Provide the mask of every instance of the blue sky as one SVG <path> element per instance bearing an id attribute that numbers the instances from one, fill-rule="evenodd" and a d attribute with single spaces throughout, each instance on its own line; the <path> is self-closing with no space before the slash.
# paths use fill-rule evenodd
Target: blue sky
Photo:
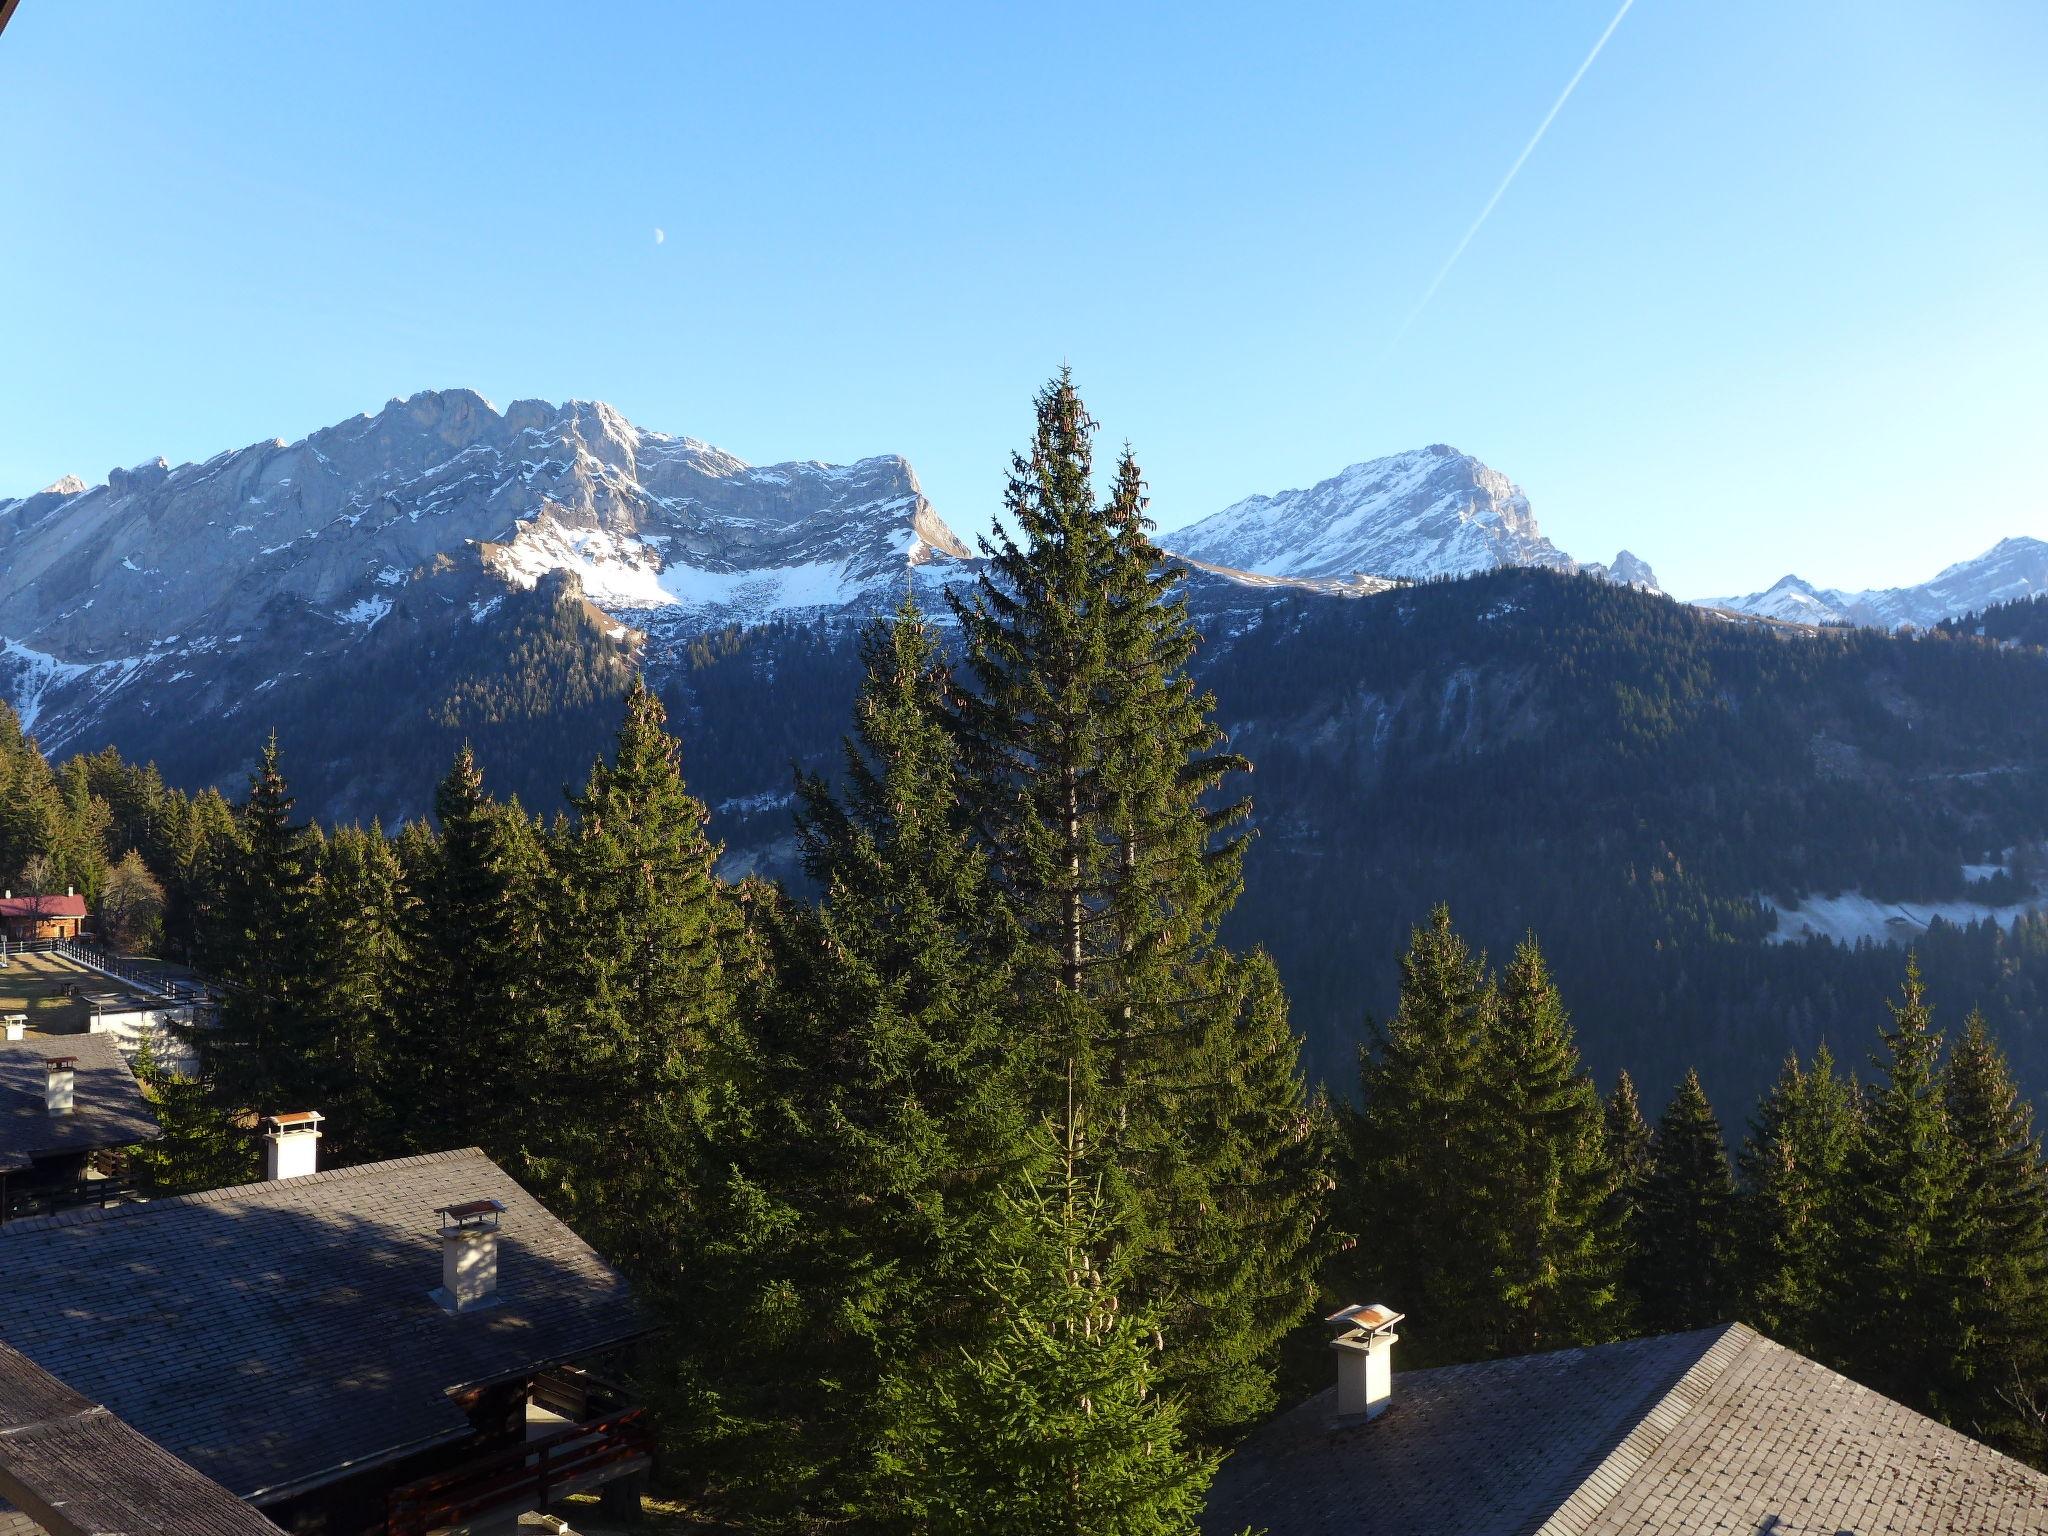
<path id="1" fill-rule="evenodd" d="M 2047 411 L 2048 9 L 2033 0 L 1947 4 L 1638 0 L 1424 312 L 1401 325 L 1617 9 L 1613 0 L 1421 5 L 374 5 L 327 7 L 24 0 L 0 48 L 0 496 L 162 453 L 174 461 L 326 424 L 419 388 L 468 384 L 494 399 L 603 397 L 643 425 L 702 437 L 754 461 L 902 452 L 957 528 L 985 526 L 1036 384 L 1065 360 L 1110 436 L 1135 442 L 1164 526 L 1388 452 L 1448 440 L 1518 480 L 1550 535 L 1585 560 L 1632 547 L 1685 596 L 1762 587 L 1788 570 L 1842 586 L 1915 581 L 2012 533 L 2048 534 L 2039 447 Z"/>

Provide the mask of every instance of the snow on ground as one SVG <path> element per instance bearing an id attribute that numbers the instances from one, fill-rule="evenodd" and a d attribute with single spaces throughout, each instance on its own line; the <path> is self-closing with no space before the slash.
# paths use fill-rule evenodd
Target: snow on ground
<path id="1" fill-rule="evenodd" d="M 723 572 L 665 560 L 649 540 L 609 530 L 569 528 L 546 517 L 522 523 L 512 540 L 497 551 L 494 562 L 504 577 L 523 590 L 531 589 L 547 571 L 574 571 L 591 601 L 613 611 L 736 609 L 752 613 L 840 606 L 860 594 L 860 583 L 849 578 L 843 561 L 821 561 L 778 567 Z"/>
<path id="2" fill-rule="evenodd" d="M 857 584 L 848 582 L 842 562 L 823 561 L 785 567 L 733 572 L 715 572 L 678 564 L 661 571 L 658 583 L 670 601 L 686 607 L 717 607 L 739 605 L 779 609 L 836 606 L 850 601 L 857 593 Z"/>
<path id="3" fill-rule="evenodd" d="M 83 680 L 94 698 L 101 698 L 125 685 L 145 663 L 146 657 L 115 658 L 90 664 L 64 662 L 50 654 L 38 651 L 11 639 L 0 639 L 0 697 L 6 697 L 17 713 L 23 733 L 32 732 L 43 714 L 44 705 L 52 690 L 66 688 Z M 42 743 L 50 751 L 62 743 L 60 737 Z"/>
<path id="4" fill-rule="evenodd" d="M 377 623 L 390 612 L 393 606 L 391 599 L 381 596 L 371 596 L 359 600 L 348 608 L 337 613 L 335 617 L 342 623 L 361 626 L 366 630 L 374 629 Z"/>
<path id="5" fill-rule="evenodd" d="M 548 571 L 563 569 L 576 573 L 589 600 L 605 607 L 642 608 L 669 606 L 674 600 L 664 591 L 660 581 L 660 557 L 634 537 L 598 529 L 571 529 L 544 516 L 521 524 L 513 539 L 499 549 L 496 562 L 503 575 L 522 590 L 531 590 Z"/>
<path id="6" fill-rule="evenodd" d="M 1924 934 L 1935 918 L 1958 925 L 1989 919 L 2008 926 L 2016 917 L 2048 907 L 2048 897 L 2002 907 L 1964 900 L 1929 902 L 1883 902 L 1853 890 L 1833 896 L 1809 896 L 1795 905 L 1782 907 L 1764 897 L 1764 904 L 1778 913 L 1778 925 L 1767 941 L 1774 944 L 1795 943 L 1811 937 L 1826 938 L 1846 946 L 1862 941 L 1910 940 Z"/>

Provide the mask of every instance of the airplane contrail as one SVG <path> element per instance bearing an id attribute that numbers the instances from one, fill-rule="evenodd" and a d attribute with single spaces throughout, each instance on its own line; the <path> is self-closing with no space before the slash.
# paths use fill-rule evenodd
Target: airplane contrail
<path id="1" fill-rule="evenodd" d="M 1491 214 L 1632 6 L 1635 0 L 1623 0 L 1622 4 L 1523 148 L 1511 167 L 1388 344 L 1388 351 L 1403 338 L 1426 307 Z"/>

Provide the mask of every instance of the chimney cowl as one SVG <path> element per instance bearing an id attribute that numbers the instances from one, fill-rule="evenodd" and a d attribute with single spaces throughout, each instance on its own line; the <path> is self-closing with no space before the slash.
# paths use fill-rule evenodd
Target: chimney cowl
<path id="1" fill-rule="evenodd" d="M 499 1200 L 486 1197 L 437 1208 L 442 1249 L 442 1285 L 428 1293 L 445 1312 L 460 1313 L 481 1309 L 496 1301 L 499 1223 L 506 1208 Z"/>
<path id="2" fill-rule="evenodd" d="M 1338 1359 L 1337 1406 L 1333 1426 L 1340 1427 L 1367 1422 L 1383 1413 L 1391 1404 L 1391 1354 L 1399 1336 L 1392 1329 L 1406 1317 L 1381 1303 L 1348 1306 L 1324 1320 L 1340 1331 L 1330 1345 Z"/>
<path id="3" fill-rule="evenodd" d="M 265 1117 L 263 1134 L 266 1145 L 266 1179 L 271 1181 L 307 1175 L 317 1171 L 320 1126 L 324 1118 L 319 1112 L 308 1110 L 276 1113 Z"/>
<path id="4" fill-rule="evenodd" d="M 27 1014 L 9 1014 L 0 1019 L 0 1024 L 4 1024 L 4 1036 L 7 1041 L 14 1042 L 24 1040 L 27 1022 Z"/>

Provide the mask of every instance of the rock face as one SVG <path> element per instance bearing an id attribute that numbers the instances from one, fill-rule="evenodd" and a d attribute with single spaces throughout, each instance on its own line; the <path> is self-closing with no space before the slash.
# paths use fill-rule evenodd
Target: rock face
<path id="1" fill-rule="evenodd" d="M 1929 581 L 1912 586 L 1854 591 L 1817 587 L 1795 575 L 1788 575 L 1767 589 L 1736 597 L 1698 599 L 1701 605 L 1794 622 L 1857 625 L 1884 629 L 1923 628 L 1998 604 L 2048 593 L 2048 543 L 2030 536 L 2005 539 L 1981 556 L 1951 565 Z"/>
<path id="2" fill-rule="evenodd" d="M 1611 564 L 1592 563 L 1580 568 L 1587 574 L 1594 575 L 1617 584 L 1655 593 L 1664 592 L 1654 571 L 1646 561 L 1625 549 L 1619 552 Z"/>
<path id="3" fill-rule="evenodd" d="M 371 626 L 425 564 L 473 545 L 509 584 L 530 588 L 544 569 L 575 569 L 594 602 L 653 613 L 677 609 L 745 619 L 766 600 L 779 606 L 838 603 L 927 561 L 962 558 L 968 551 L 934 513 L 904 460 L 887 456 L 840 467 L 807 462 L 755 468 L 697 440 L 639 430 L 604 403 L 518 401 L 501 414 L 473 391 L 425 392 L 290 444 L 272 441 L 172 469 L 161 460 L 112 473 L 92 490 L 72 479 L 18 502 L 0 502 L 0 605 L 6 638 L 76 663 L 143 655 L 175 636 L 245 630 L 280 599 L 329 613 L 342 626 Z"/>
<path id="4" fill-rule="evenodd" d="M 1172 551 L 1206 563 L 1270 577 L 1344 579 L 1360 576 L 1413 579 L 1466 575 L 1509 564 L 1575 571 L 1577 564 L 1540 533 L 1525 494 L 1505 477 L 1474 458 L 1442 444 L 1355 465 L 1309 488 L 1249 497 L 1185 527 L 1160 535 Z"/>
<path id="5" fill-rule="evenodd" d="M 480 621 L 509 591 L 532 590 L 550 571 L 571 573 L 590 602 L 617 619 L 617 636 L 680 633 L 822 609 L 884 607 L 909 578 L 963 560 L 969 552 L 930 507 L 906 461 L 887 455 L 840 467 L 811 462 L 753 467 L 701 441 L 640 430 L 605 403 L 518 401 L 501 413 L 471 390 L 424 392 L 289 444 L 277 439 L 174 468 L 160 459 L 113 472 L 91 489 L 72 477 L 26 498 L 0 502 L 0 688 L 54 749 L 104 715 L 111 698 L 146 683 L 154 708 L 231 709 L 235 696 L 331 665 L 345 676 L 348 655 L 397 610 L 418 622 Z"/>

